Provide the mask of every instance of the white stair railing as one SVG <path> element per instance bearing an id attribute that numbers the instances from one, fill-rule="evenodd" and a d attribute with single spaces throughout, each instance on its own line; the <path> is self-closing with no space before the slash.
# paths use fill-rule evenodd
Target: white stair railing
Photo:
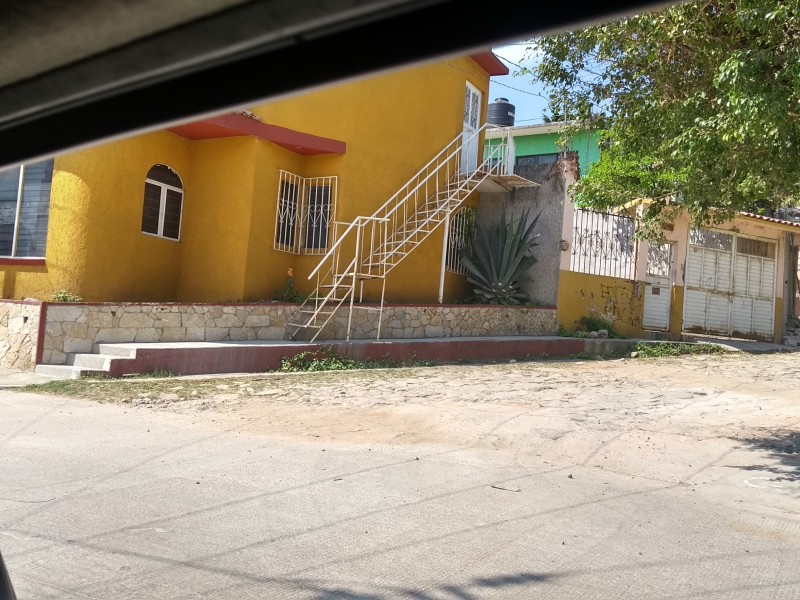
<path id="1" fill-rule="evenodd" d="M 292 316 L 289 323 L 291 340 L 303 329 L 316 329 L 313 342 L 343 303 L 349 300 L 350 310 L 346 337 L 349 341 L 356 291 L 361 300 L 364 280 L 377 279 L 382 280 L 377 337 L 380 338 L 386 275 L 458 208 L 483 180 L 492 175 L 506 175 L 513 169 L 510 132 L 503 128 L 500 139 L 485 148 L 483 161 L 472 172 L 461 169 L 463 149 L 492 125 L 486 124 L 468 137 L 460 135 L 452 141 L 369 217 L 359 216 L 343 231 L 309 276 L 309 281 L 316 276 L 316 289 Z"/>

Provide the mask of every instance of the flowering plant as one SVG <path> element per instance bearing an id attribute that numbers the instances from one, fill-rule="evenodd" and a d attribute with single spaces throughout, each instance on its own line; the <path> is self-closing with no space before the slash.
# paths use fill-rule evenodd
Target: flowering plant
<path id="1" fill-rule="evenodd" d="M 287 271 L 287 275 L 284 289 L 281 291 L 276 291 L 275 299 L 286 302 L 302 302 L 305 300 L 305 296 L 294 288 L 294 279 L 293 268 L 289 267 Z"/>

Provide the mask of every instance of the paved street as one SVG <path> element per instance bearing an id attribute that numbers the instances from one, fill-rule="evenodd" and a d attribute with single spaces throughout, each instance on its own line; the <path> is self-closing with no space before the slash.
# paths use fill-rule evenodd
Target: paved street
<path id="1" fill-rule="evenodd" d="M 1 390 L 0 399 L 0 544 L 20 599 L 118 599 L 259 598 L 374 600 L 653 598 L 800 599 L 800 354 L 700 356 L 652 360 L 573 361 L 221 378 L 200 389 L 193 378 L 174 380 L 169 391 L 133 390 L 99 382 L 106 403 Z"/>

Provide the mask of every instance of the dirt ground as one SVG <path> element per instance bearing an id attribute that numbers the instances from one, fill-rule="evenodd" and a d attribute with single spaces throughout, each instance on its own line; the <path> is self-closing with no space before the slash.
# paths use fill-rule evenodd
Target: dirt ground
<path id="1" fill-rule="evenodd" d="M 335 372 L 234 376 L 207 381 L 185 378 L 142 391 L 134 385 L 126 393 L 108 394 L 105 399 L 127 403 L 140 409 L 178 412 L 234 430 L 278 438 L 348 445 L 417 445 L 432 448 L 489 449 L 509 455 L 520 465 L 580 466 L 658 482 L 702 486 L 736 477 L 735 488 L 768 489 L 776 502 L 757 500 L 763 505 L 800 515 L 800 354 L 731 354 L 649 359 L 575 360 Z"/>

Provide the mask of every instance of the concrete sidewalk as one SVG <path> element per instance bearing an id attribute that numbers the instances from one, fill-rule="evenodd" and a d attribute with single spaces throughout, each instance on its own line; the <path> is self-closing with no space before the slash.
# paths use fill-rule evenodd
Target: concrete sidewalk
<path id="1" fill-rule="evenodd" d="M 5 388 L 18 387 L 47 382 L 55 379 L 52 377 L 36 374 L 31 371 L 23 371 L 5 368 L 0 368 L 0 389 Z"/>

